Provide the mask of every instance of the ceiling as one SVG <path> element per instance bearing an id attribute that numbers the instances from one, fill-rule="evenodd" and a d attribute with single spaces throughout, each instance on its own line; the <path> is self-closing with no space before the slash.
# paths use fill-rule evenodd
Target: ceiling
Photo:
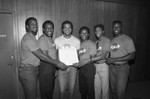
<path id="1" fill-rule="evenodd" d="M 150 0 L 94 0 L 96 1 L 100 1 L 111 2 L 122 3 L 131 4 L 144 5 L 150 6 Z"/>

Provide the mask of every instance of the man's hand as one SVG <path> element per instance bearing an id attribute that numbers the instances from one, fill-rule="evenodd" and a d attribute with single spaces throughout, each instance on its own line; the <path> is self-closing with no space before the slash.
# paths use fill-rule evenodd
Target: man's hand
<path id="1" fill-rule="evenodd" d="M 79 62 L 77 63 L 72 64 L 74 65 L 68 65 L 68 67 L 75 67 L 75 68 L 79 67 Z"/>
<path id="2" fill-rule="evenodd" d="M 73 66 L 77 68 L 78 66 L 79 68 L 80 63 L 79 65 L 79 61 L 78 63 L 74 63 Z"/>
<path id="3" fill-rule="evenodd" d="M 106 60 L 99 60 L 101 61 L 97 61 L 94 63 L 102 64 L 106 62 Z"/>
<path id="4" fill-rule="evenodd" d="M 79 62 L 79 67 L 83 66 L 89 63 L 90 62 L 92 61 L 89 59 L 85 59 Z"/>
<path id="5" fill-rule="evenodd" d="M 111 58 L 107 58 L 106 62 L 107 64 L 111 64 L 115 62 L 115 59 Z"/>
<path id="6" fill-rule="evenodd" d="M 66 70 L 68 68 L 64 63 L 60 62 L 57 63 L 58 68 L 62 70 Z"/>

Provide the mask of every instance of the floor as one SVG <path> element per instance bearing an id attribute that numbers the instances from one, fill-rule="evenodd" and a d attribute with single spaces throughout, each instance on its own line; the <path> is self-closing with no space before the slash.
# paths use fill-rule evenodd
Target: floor
<path id="1" fill-rule="evenodd" d="M 150 81 L 140 81 L 142 82 L 138 82 L 134 83 L 136 82 L 129 83 L 127 88 L 127 92 L 126 97 L 127 95 L 126 99 L 150 99 Z M 76 91 L 75 92 L 74 99 L 81 99 L 80 93 L 78 89 L 78 86 L 76 86 Z M 59 95 L 55 89 L 54 95 L 54 99 L 58 99 L 58 95 Z"/>
<path id="2" fill-rule="evenodd" d="M 129 83 L 127 90 L 127 98 L 125 99 L 150 99 L 150 81 L 144 81 L 140 82 L 134 83 Z"/>
<path id="3" fill-rule="evenodd" d="M 145 81 L 135 82 L 129 83 L 127 88 L 126 99 L 150 99 L 150 79 L 149 81 Z M 54 95 L 53 99 L 59 99 L 58 86 L 57 79 L 55 85 Z M 80 92 L 79 91 L 78 84 L 75 89 L 74 99 L 81 99 Z M 38 92 L 38 98 L 36 99 L 41 99 L 40 96 L 39 90 Z M 25 98 L 20 98 L 23 99 Z"/>

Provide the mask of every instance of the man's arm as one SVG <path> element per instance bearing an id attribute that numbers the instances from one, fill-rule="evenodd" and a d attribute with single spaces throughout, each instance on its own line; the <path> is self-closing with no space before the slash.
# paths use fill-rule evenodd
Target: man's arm
<path id="1" fill-rule="evenodd" d="M 127 61 L 131 60 L 135 58 L 135 51 L 131 53 L 129 53 L 126 55 L 122 57 L 112 58 L 108 58 L 107 62 L 109 63 L 120 62 L 129 62 Z"/>
<path id="2" fill-rule="evenodd" d="M 44 54 L 41 49 L 38 49 L 34 51 L 31 52 L 40 59 L 51 64 L 53 64 L 57 67 L 63 70 L 64 70 L 68 67 L 66 65 L 61 62 L 55 60 L 48 56 L 49 55 L 45 53 L 47 53 L 45 50 Z"/>
<path id="3" fill-rule="evenodd" d="M 90 58 L 86 58 L 88 59 L 81 60 L 79 63 L 79 67 L 81 67 L 92 62 Z"/>
<path id="4" fill-rule="evenodd" d="M 102 54 L 98 55 L 96 55 L 96 56 L 91 58 L 91 60 L 95 62 L 95 61 L 104 60 L 106 59 L 109 53 L 109 51 L 102 51 Z"/>
<path id="5" fill-rule="evenodd" d="M 44 54 L 48 56 L 48 50 L 41 50 Z"/>
<path id="6" fill-rule="evenodd" d="M 80 66 L 82 66 L 91 62 L 93 62 L 101 60 L 104 60 L 108 57 L 106 56 L 110 53 L 107 51 L 103 51 L 102 54 L 97 56 L 97 55 L 90 56 L 90 58 L 85 59 L 80 62 Z"/>

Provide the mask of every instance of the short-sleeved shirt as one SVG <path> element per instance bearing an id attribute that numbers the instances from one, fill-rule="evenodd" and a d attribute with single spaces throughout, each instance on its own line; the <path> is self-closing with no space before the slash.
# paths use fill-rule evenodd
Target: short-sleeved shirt
<path id="1" fill-rule="evenodd" d="M 25 65 L 29 65 L 38 66 L 40 63 L 40 59 L 33 54 L 32 51 L 34 51 L 38 49 L 39 49 L 38 42 L 34 35 L 30 34 L 31 33 L 26 33 L 23 37 L 21 41 L 21 54 L 22 52 L 21 59 L 21 64 Z"/>
<path id="2" fill-rule="evenodd" d="M 81 47 L 80 48 L 84 50 L 84 53 L 80 55 L 80 60 L 84 60 L 85 59 L 90 58 L 90 55 L 96 55 L 97 52 L 96 45 L 93 41 L 89 40 L 85 41 L 81 43 Z"/>
<path id="3" fill-rule="evenodd" d="M 39 39 L 38 42 L 39 40 L 39 46 L 42 51 L 45 50 L 49 51 L 48 52 L 48 54 L 52 59 L 56 59 L 57 58 L 55 46 L 51 38 L 46 36 L 44 33 Z"/>
<path id="4" fill-rule="evenodd" d="M 72 35 L 70 38 L 65 38 L 63 35 L 59 37 L 54 40 L 55 46 L 56 44 L 56 49 L 61 49 L 63 47 L 71 47 L 71 46 L 76 48 L 77 50 L 80 49 L 80 43 L 79 39 Z"/>
<path id="5" fill-rule="evenodd" d="M 100 40 L 96 41 L 97 53 L 99 55 L 101 55 L 103 51 L 110 51 L 110 47 L 111 43 L 110 45 L 110 39 L 106 37 L 103 36 L 103 38 L 102 36 L 100 41 L 98 41 Z"/>
<path id="6" fill-rule="evenodd" d="M 131 53 L 135 51 L 135 47 L 132 39 L 128 36 L 124 34 L 123 34 L 119 36 L 114 38 L 113 40 L 112 38 L 111 47 L 111 54 L 110 54 L 112 58 L 121 57 L 127 55 L 129 53 Z"/>
<path id="7" fill-rule="evenodd" d="M 72 35 L 70 38 L 65 38 L 63 35 L 59 37 L 54 40 L 54 42 L 57 50 L 58 48 L 58 50 L 61 49 L 59 50 L 64 49 L 62 50 L 67 49 L 65 50 L 69 49 L 73 49 L 72 48 L 76 50 L 76 52 L 79 48 L 80 50 L 80 43 L 79 39 L 78 39 Z"/>

